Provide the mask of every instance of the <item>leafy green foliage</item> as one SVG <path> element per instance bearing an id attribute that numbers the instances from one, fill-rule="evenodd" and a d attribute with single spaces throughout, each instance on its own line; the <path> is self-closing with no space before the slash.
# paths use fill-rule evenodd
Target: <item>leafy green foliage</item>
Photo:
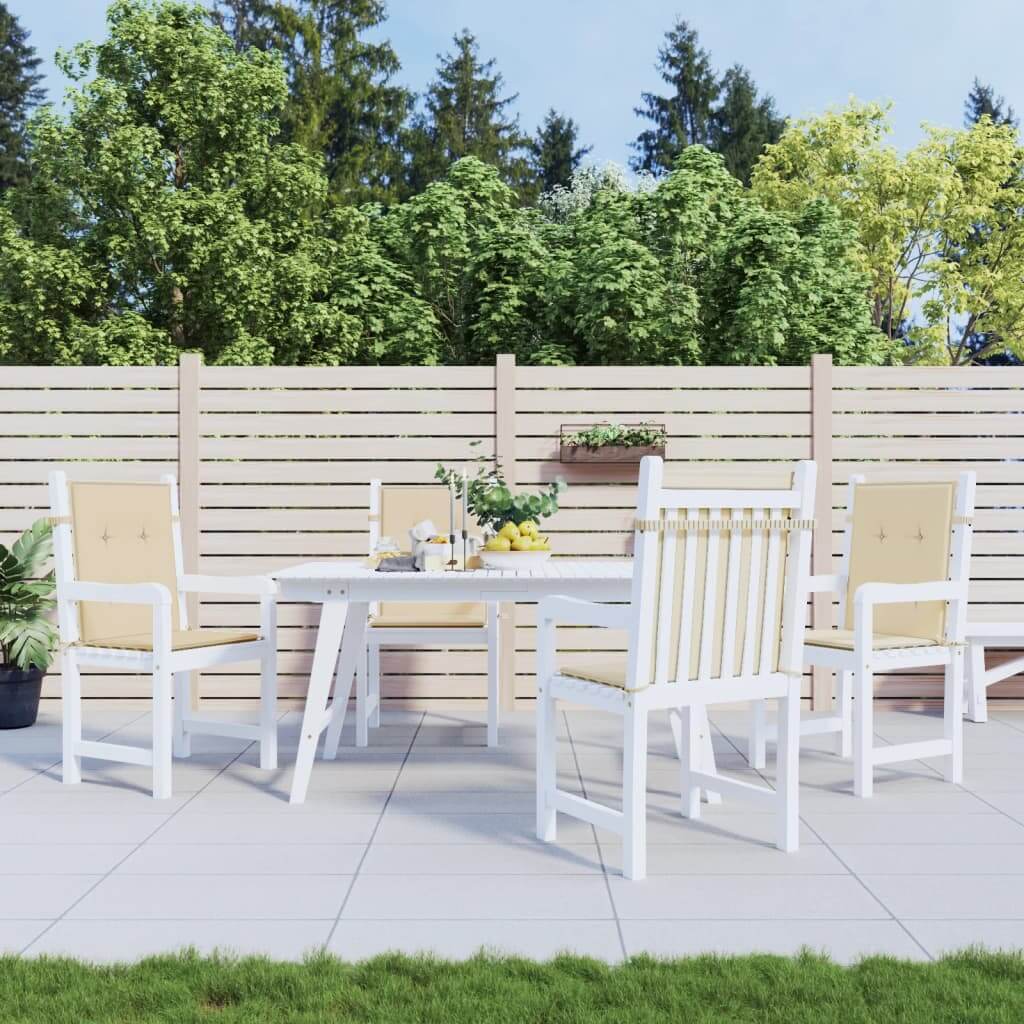
<path id="1" fill-rule="evenodd" d="M 413 99 L 411 92 L 392 81 L 402 65 L 389 42 L 368 39 L 383 23 L 387 14 L 382 0 L 297 0 L 287 3 L 268 3 L 263 0 L 220 0 L 214 17 L 231 35 L 237 49 L 274 50 L 281 55 L 288 80 L 288 98 L 281 115 L 281 139 L 298 144 L 317 158 L 323 157 L 330 195 L 347 203 L 395 199 L 395 185 L 403 171 L 401 136 Z"/>
<path id="2" fill-rule="evenodd" d="M 46 615 L 54 606 L 53 594 L 55 586 L 53 571 L 41 576 L 44 565 L 52 555 L 52 533 L 48 520 L 40 519 L 21 535 L 9 549 L 0 544 L 0 666 L 13 666 L 25 670 L 33 667 L 44 670 L 48 669 L 57 640 L 57 632 Z"/>
<path id="3" fill-rule="evenodd" d="M 527 519 L 536 520 L 553 515 L 558 509 L 559 496 L 566 488 L 565 480 L 559 477 L 538 493 L 513 493 L 497 465 L 482 465 L 466 483 L 467 507 L 481 527 L 495 532 L 507 522 L 519 523 Z M 435 478 L 461 495 L 463 483 L 462 471 L 439 465 L 435 469 Z"/>
<path id="4" fill-rule="evenodd" d="M 752 192 L 769 209 L 797 216 L 812 203 L 825 200 L 837 211 L 852 240 L 851 253 L 866 277 L 873 324 L 898 346 L 909 361 L 961 364 L 998 352 L 1024 353 L 1024 308 L 1019 287 L 1024 271 L 1024 150 L 1012 124 L 995 124 L 987 115 L 965 130 L 929 129 L 926 140 L 904 155 L 882 141 L 889 130 L 887 107 L 853 102 L 845 108 L 791 124 L 779 142 L 770 147 L 753 173 Z M 980 347 L 971 341 L 984 335 Z"/>
<path id="5" fill-rule="evenodd" d="M 638 447 L 664 446 L 667 439 L 664 427 L 646 423 L 628 425 L 620 424 L 596 424 L 590 427 L 564 435 L 561 440 L 562 444 L 576 447 L 597 448 L 611 446 Z"/>
<path id="6" fill-rule="evenodd" d="M 45 91 L 40 84 L 43 77 L 38 70 L 41 60 L 35 54 L 35 49 L 28 42 L 28 33 L 4 3 L 0 2 L 0 195 L 7 188 L 26 177 L 28 172 L 27 160 L 28 150 L 25 131 L 29 110 L 44 100 Z"/>

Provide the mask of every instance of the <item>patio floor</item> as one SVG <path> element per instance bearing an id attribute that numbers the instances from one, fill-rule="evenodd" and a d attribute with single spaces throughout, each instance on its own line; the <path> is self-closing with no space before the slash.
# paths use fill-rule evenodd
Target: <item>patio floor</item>
<path id="1" fill-rule="evenodd" d="M 81 787 L 63 787 L 59 780 L 59 704 L 47 702 L 35 729 L 0 733 L 0 950 L 64 954 L 96 960 L 127 959 L 189 945 L 294 958 L 321 947 L 352 960 L 395 948 L 461 958 L 483 947 L 544 958 L 566 949 L 614 961 L 644 951 L 659 955 L 758 950 L 788 953 L 807 945 L 845 961 L 876 952 L 920 959 L 975 943 L 1024 948 L 1024 712 L 996 710 L 987 725 L 966 724 L 966 783 L 948 786 L 929 762 L 878 769 L 875 799 L 860 802 L 849 796 L 850 766 L 824 751 L 829 740 L 812 740 L 801 761 L 802 849 L 788 856 L 770 847 L 774 817 L 736 802 L 708 809 L 700 824 L 678 817 L 675 763 L 665 718 L 652 719 L 649 771 L 649 879 L 629 884 L 618 873 L 620 851 L 616 838 L 560 816 L 559 844 L 547 847 L 533 839 L 533 724 L 530 712 L 505 717 L 501 748 L 489 751 L 470 711 L 387 712 L 368 749 L 355 751 L 348 727 L 338 762 L 316 762 L 306 805 L 286 803 L 299 720 L 295 711 L 282 714 L 282 770 L 261 773 L 253 749 L 242 742 L 197 737 L 192 760 L 175 762 L 173 800 L 152 801 L 146 768 L 87 761 Z M 560 786 L 617 803 L 621 762 L 614 718 L 571 711 L 560 718 Z M 150 719 L 144 706 L 86 704 L 86 734 L 146 743 Z M 877 733 L 886 742 L 937 734 L 942 724 L 930 714 L 878 709 Z M 731 709 L 714 716 L 721 767 L 749 772 L 740 752 L 746 716 Z"/>

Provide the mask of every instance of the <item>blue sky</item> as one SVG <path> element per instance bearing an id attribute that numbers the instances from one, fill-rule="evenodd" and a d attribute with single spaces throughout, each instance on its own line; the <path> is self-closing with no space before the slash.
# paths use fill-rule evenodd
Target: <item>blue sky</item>
<path id="1" fill-rule="evenodd" d="M 699 0 L 589 0 L 389 0 L 389 19 L 384 28 L 404 65 L 400 77 L 410 87 L 421 92 L 433 77 L 437 53 L 449 49 L 452 34 L 465 26 L 477 35 L 482 57 L 495 57 L 511 91 L 520 93 L 517 107 L 523 126 L 532 132 L 550 105 L 569 114 L 580 124 L 582 140 L 595 146 L 590 159 L 625 163 L 641 122 L 632 114 L 642 91 L 659 88 L 653 64 L 664 33 L 678 14 L 692 22 L 719 70 L 737 61 L 749 68 L 759 86 L 774 95 L 781 112 L 796 117 L 844 103 L 851 93 L 863 99 L 890 99 L 895 101 L 893 142 L 905 149 L 920 139 L 920 122 L 960 125 L 963 101 L 975 74 L 995 85 L 1020 112 L 1024 112 L 1024 64 L 1019 57 L 1020 40 L 1024 37 L 1024 4 L 1017 0 L 980 0 L 972 4 L 942 0 Z M 105 0 L 5 0 L 32 35 L 31 40 L 45 61 L 51 95 L 58 99 L 65 86 L 50 61 L 56 48 L 104 35 Z"/>

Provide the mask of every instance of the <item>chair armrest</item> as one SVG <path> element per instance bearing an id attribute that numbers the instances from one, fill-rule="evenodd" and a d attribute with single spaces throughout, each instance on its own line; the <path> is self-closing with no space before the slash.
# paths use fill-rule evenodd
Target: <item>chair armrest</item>
<path id="1" fill-rule="evenodd" d="M 239 595 L 270 596 L 277 594 L 277 583 L 268 576 L 246 576 L 228 577 L 192 574 L 182 575 L 179 585 L 179 590 L 184 593 L 197 593 Z"/>
<path id="2" fill-rule="evenodd" d="M 611 628 L 628 628 L 630 606 L 597 603 L 564 596 L 551 596 L 541 600 L 538 605 L 538 622 L 548 622 L 564 625 L 578 625 Z"/>
<path id="3" fill-rule="evenodd" d="M 960 583 L 948 581 L 930 581 L 910 584 L 869 582 L 858 587 L 854 597 L 855 607 L 918 602 L 961 599 L 966 596 L 963 587 Z"/>
<path id="4" fill-rule="evenodd" d="M 171 604 L 171 595 L 168 588 L 158 583 L 136 583 L 126 584 L 80 581 L 71 581 L 63 589 L 62 598 L 72 601 L 89 601 L 106 603 L 162 606 Z"/>
<path id="5" fill-rule="evenodd" d="M 809 579 L 808 593 L 841 592 L 846 587 L 847 581 L 847 576 L 840 574 L 821 574 L 819 575 L 812 575 Z"/>

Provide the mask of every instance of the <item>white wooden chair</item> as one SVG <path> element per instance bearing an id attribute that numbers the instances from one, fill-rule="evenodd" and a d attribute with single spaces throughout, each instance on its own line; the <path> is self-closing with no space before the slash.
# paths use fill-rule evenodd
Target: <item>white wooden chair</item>
<path id="1" fill-rule="evenodd" d="M 369 728 L 380 725 L 380 654 L 382 648 L 419 647 L 434 645 L 469 646 L 482 645 L 487 647 L 487 746 L 498 745 L 499 685 L 499 640 L 497 604 L 383 602 L 372 608 L 367 631 L 367 664 L 356 666 L 356 745 L 367 746 Z M 369 552 L 373 555 L 381 536 L 390 537 L 404 550 L 408 542 L 408 530 L 422 520 L 430 518 L 441 533 L 448 535 L 450 515 L 450 493 L 445 486 L 385 486 L 375 478 L 370 485 L 369 514 Z M 461 534 L 461 517 L 457 526 Z"/>
<path id="2" fill-rule="evenodd" d="M 955 481 L 867 483 L 861 474 L 850 478 L 841 567 L 839 574 L 812 577 L 811 591 L 838 594 L 840 629 L 805 631 L 804 665 L 819 665 L 836 671 L 839 682 L 835 713 L 806 717 L 801 724 L 802 735 L 837 733 L 837 754 L 854 760 L 854 794 L 861 797 L 872 796 L 874 765 L 948 755 L 945 777 L 956 784 L 962 779 L 962 715 L 964 684 L 964 649 L 976 474 L 963 471 Z M 873 741 L 873 673 L 943 665 L 945 671 L 943 738 L 876 747 Z M 750 759 L 754 767 L 764 767 L 766 740 L 773 738 L 761 705 L 755 708 L 751 726 Z"/>
<path id="3" fill-rule="evenodd" d="M 601 605 L 563 597 L 548 598 L 539 605 L 537 737 L 537 829 L 540 840 L 555 841 L 557 812 L 566 813 L 623 836 L 625 877 L 637 880 L 645 876 L 647 719 L 650 711 L 669 710 L 680 761 L 682 816 L 699 817 L 701 789 L 752 800 L 778 810 L 777 846 L 791 852 L 798 844 L 798 769 L 802 631 L 808 588 L 816 467 L 812 461 L 797 464 L 792 490 L 671 490 L 662 486 L 663 466 L 660 458 L 648 457 L 641 462 L 632 596 L 629 605 Z M 624 719 L 623 808 L 620 812 L 556 788 L 555 710 L 559 699 L 618 714 Z M 782 723 L 780 770 L 776 791 L 716 774 L 706 713 L 708 704 L 779 697 Z M 607 664 L 598 670 L 555 662 L 557 623 L 628 629 L 628 654 L 624 663 Z"/>
<path id="4" fill-rule="evenodd" d="M 172 476 L 162 476 L 159 483 L 68 482 L 63 471 L 49 476 L 54 545 L 58 621 L 62 652 L 63 725 L 63 782 L 80 783 L 82 757 L 153 766 L 153 797 L 170 798 L 172 789 L 172 755 L 189 757 L 192 734 L 207 734 L 259 741 L 261 768 L 277 767 L 276 678 L 276 585 L 266 577 L 219 577 L 184 574 L 176 484 Z M 81 668 L 103 668 L 153 675 L 152 749 L 82 739 L 80 672 Z M 260 720 L 258 725 L 219 721 L 202 717 L 191 711 L 189 672 L 219 665 L 259 660 L 261 664 Z M 186 618 L 186 593 L 250 595 L 261 601 L 260 632 L 190 629 Z"/>

